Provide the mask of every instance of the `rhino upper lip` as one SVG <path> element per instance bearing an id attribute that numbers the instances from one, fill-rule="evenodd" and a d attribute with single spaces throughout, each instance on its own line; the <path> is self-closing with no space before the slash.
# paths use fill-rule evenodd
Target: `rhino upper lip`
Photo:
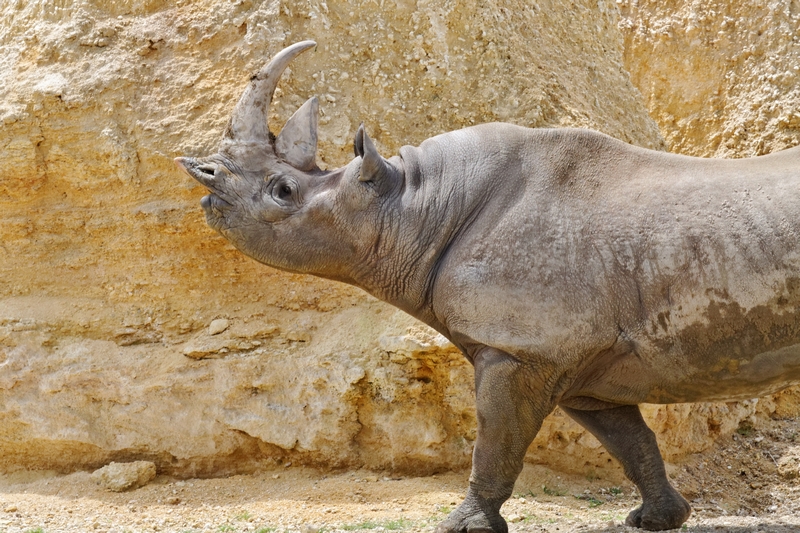
<path id="1" fill-rule="evenodd" d="M 197 181 L 207 189 L 210 194 L 201 200 L 201 204 L 204 208 L 209 207 L 223 207 L 232 205 L 227 200 L 222 192 L 218 188 L 218 184 L 214 176 L 216 165 L 207 163 L 201 163 L 191 160 L 184 160 L 182 164 L 187 172 Z"/>

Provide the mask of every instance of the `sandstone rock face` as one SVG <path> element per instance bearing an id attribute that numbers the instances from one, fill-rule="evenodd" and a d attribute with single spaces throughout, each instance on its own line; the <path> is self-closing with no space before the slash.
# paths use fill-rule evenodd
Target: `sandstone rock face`
<path id="1" fill-rule="evenodd" d="M 671 151 L 693 155 L 735 157 L 759 155 L 800 144 L 800 11 L 796 3 L 759 0 L 748 2 L 669 0 L 619 0 L 622 15 L 619 24 L 625 39 L 624 61 L 633 81 L 641 91 L 653 117 L 657 121 Z"/>
<path id="2" fill-rule="evenodd" d="M 784 455 L 777 460 L 777 466 L 778 474 L 783 478 L 788 480 L 795 479 L 800 475 L 800 458 L 798 455 L 798 449 L 795 447 L 788 451 L 788 453 Z"/>
<path id="3" fill-rule="evenodd" d="M 173 167 L 172 157 L 213 153 L 229 113 L 251 74 L 286 44 L 313 37 L 318 50 L 303 54 L 283 77 L 273 105 L 273 133 L 311 94 L 321 97 L 320 166 L 337 167 L 351 158 L 353 133 L 362 121 L 384 155 L 444 131 L 497 119 L 529 126 L 587 126 L 645 147 L 661 148 L 676 135 L 657 109 L 667 105 L 665 93 L 642 97 L 629 76 L 642 85 L 656 54 L 631 36 L 631 25 L 662 13 L 641 3 L 637 9 L 604 0 L 505 2 L 391 1 L 391 8 L 342 2 L 257 0 L 21 2 L 0 2 L 0 247 L 0 470 L 97 468 L 111 461 L 149 460 L 165 473 L 180 475 L 224 475 L 284 462 L 424 472 L 468 465 L 475 431 L 471 368 L 445 338 L 353 287 L 272 270 L 245 258 L 206 226 L 198 204 L 203 190 Z M 738 404 L 646 408 L 669 459 L 700 450 L 744 419 L 777 410 L 781 402 L 771 400 Z M 609 459 L 597 442 L 557 411 L 532 446 L 528 459 L 580 471 L 607 468 Z M 751 146 L 736 142 L 730 149 L 743 156 Z M 698 144 L 683 151 L 712 154 Z"/>

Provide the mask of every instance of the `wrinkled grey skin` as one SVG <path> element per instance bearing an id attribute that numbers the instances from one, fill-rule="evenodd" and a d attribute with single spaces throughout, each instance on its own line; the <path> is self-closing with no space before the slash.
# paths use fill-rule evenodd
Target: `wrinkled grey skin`
<path id="1" fill-rule="evenodd" d="M 201 201 L 209 224 L 246 254 L 266 265 L 351 283 L 413 315 L 448 337 L 474 365 L 478 424 L 469 488 L 464 502 L 439 526 L 438 532 L 508 531 L 499 509 L 511 493 L 525 453 L 545 417 L 557 405 L 601 440 L 639 489 L 644 503 L 627 517 L 628 524 L 654 530 L 679 527 L 690 515 L 690 506 L 668 482 L 653 433 L 645 426 L 636 404 L 744 399 L 765 395 L 800 381 L 800 148 L 747 160 L 705 160 L 640 149 L 591 131 L 568 129 L 528 129 L 507 124 L 486 124 L 436 136 L 387 160 L 380 156 L 362 126 L 355 135 L 356 158 L 343 168 L 324 172 L 315 167 L 317 99 L 308 101 L 275 139 L 266 129 L 266 114 L 278 77 L 291 59 L 315 43 L 305 41 L 283 51 L 252 80 L 231 118 L 218 153 L 204 159 L 178 158 L 179 165 L 212 192 Z"/>

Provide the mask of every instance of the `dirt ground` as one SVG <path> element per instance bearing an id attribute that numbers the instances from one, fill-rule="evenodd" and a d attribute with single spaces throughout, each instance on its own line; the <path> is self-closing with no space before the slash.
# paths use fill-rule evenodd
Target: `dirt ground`
<path id="1" fill-rule="evenodd" d="M 451 472 L 428 477 L 413 477 L 366 471 L 327 472 L 288 465 L 278 470 L 223 479 L 199 479 L 181 480 L 159 475 L 150 485 L 129 492 L 113 493 L 96 486 L 85 471 L 64 476 L 45 472 L 20 472 L 0 478 L 0 533 L 107 532 L 206 532 L 317 533 L 386 531 L 429 532 L 462 500 L 469 472 Z M 716 448 L 667 468 L 679 490 L 692 502 L 694 513 L 681 532 L 800 532 L 800 423 L 793 420 L 774 420 L 755 428 L 743 425 L 734 435 L 722 438 Z M 502 508 L 512 532 L 571 532 L 602 533 L 639 531 L 622 525 L 626 514 L 640 502 L 634 486 L 618 477 L 606 479 L 563 474 L 538 465 L 526 465 L 511 499 Z"/>

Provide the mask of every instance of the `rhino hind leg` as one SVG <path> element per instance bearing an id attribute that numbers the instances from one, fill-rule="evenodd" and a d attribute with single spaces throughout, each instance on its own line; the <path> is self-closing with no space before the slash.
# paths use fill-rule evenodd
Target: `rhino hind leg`
<path id="1" fill-rule="evenodd" d="M 623 466 L 625 474 L 639 488 L 643 501 L 642 505 L 630 513 L 626 520 L 626 525 L 656 531 L 678 528 L 687 520 L 691 512 L 691 506 L 669 483 L 663 461 L 660 454 L 654 434 L 646 425 L 637 406 L 623 406 L 600 410 L 578 410 L 561 405 L 561 408 L 572 418 L 594 435 L 603 445 Z"/>
<path id="2" fill-rule="evenodd" d="M 436 533 L 507 533 L 509 527 L 500 514 L 500 507 L 512 494 L 515 481 L 522 469 L 525 452 L 538 431 L 544 418 L 552 409 L 550 391 L 542 377 L 543 372 L 538 372 L 501 351 L 490 348 L 482 348 L 474 353 L 476 401 L 478 426 L 468 491 L 464 502 L 449 515 L 436 529 Z"/>

